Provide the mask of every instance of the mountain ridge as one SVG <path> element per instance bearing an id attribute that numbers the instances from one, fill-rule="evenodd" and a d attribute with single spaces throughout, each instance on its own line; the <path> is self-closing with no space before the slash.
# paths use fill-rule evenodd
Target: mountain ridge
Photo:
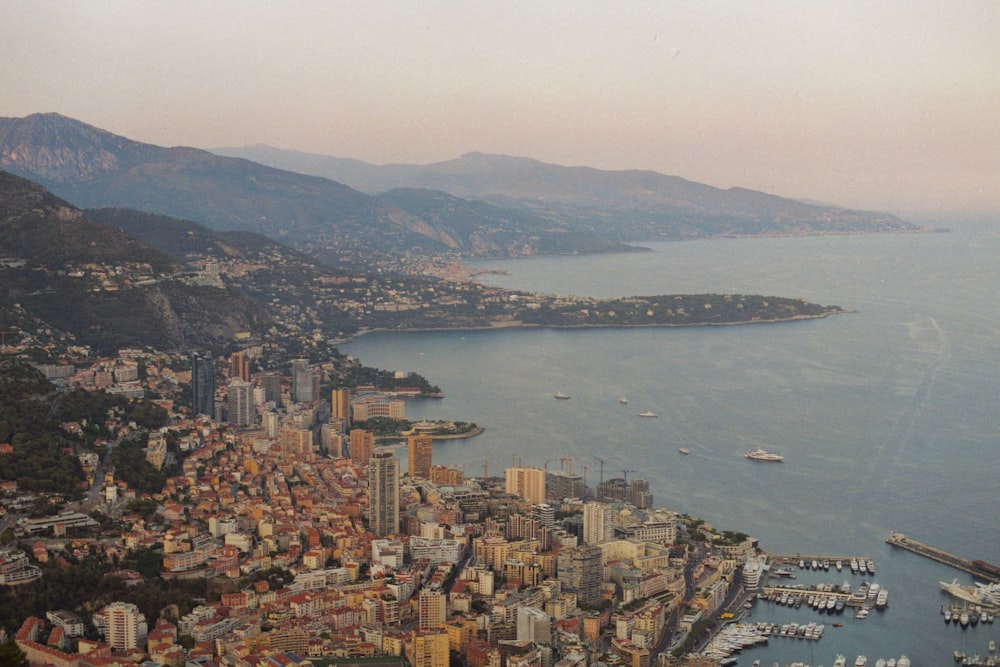
<path id="1" fill-rule="evenodd" d="M 629 251 L 621 243 L 566 229 L 552 230 L 552 223 L 522 211 L 506 223 L 516 229 L 499 229 L 494 240 L 489 240 L 502 213 L 469 210 L 460 225 L 420 217 L 407 209 L 408 201 L 398 198 L 390 203 L 330 179 L 289 172 L 239 158 L 232 158 L 189 147 L 165 148 L 133 141 L 59 114 L 38 114 L 22 118 L 0 118 L 0 166 L 24 177 L 37 180 L 57 195 L 82 208 L 122 207 L 196 221 L 218 230 L 244 230 L 262 233 L 334 264 L 359 268 L 378 263 L 398 269 L 407 255 L 452 253 L 503 256 L 525 254 L 525 244 L 519 240 L 510 248 L 497 238 L 533 238 L 528 255 L 568 247 L 567 252 Z M 465 246 L 463 239 L 475 227 L 478 250 Z"/>
<path id="2" fill-rule="evenodd" d="M 401 164 L 374 165 L 351 159 L 278 149 L 259 144 L 250 147 L 212 149 L 219 154 L 238 156 L 290 170 L 333 178 L 363 192 L 376 193 L 396 188 L 411 187 L 441 190 L 456 196 L 525 210 L 549 220 L 559 220 L 570 226 L 621 241 L 662 240 L 696 237 L 825 233 L 912 232 L 928 230 L 910 224 L 889 213 L 856 210 L 838 206 L 814 204 L 737 186 L 725 189 L 650 170 L 635 169 L 611 171 L 585 166 L 562 166 L 529 158 L 470 151 L 455 159 L 423 165 Z"/>
<path id="3" fill-rule="evenodd" d="M 52 194 L 41 185 L 5 171 L 0 171 L 0 256 L 8 260 L 0 268 L 0 322 L 23 331 L 45 332 L 53 340 L 72 341 L 106 354 L 129 346 L 152 346 L 161 349 L 211 348 L 232 345 L 238 332 L 260 336 L 273 320 L 263 308 L 242 294 L 180 279 L 179 275 L 187 272 L 179 263 L 154 248 L 128 235 L 125 231 L 89 220 L 85 213 Z"/>

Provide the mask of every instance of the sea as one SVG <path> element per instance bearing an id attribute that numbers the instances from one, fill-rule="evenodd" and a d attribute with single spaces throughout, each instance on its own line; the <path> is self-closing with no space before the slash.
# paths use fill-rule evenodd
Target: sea
<path id="1" fill-rule="evenodd" d="M 950 601 L 938 581 L 973 582 L 971 576 L 886 544 L 892 530 L 964 557 L 1000 564 L 1000 219 L 946 223 L 948 233 L 780 237 L 647 243 L 647 253 L 548 257 L 474 262 L 471 267 L 496 272 L 481 276 L 482 283 L 537 292 L 598 297 L 714 293 L 755 294 L 795 297 L 852 311 L 818 320 L 734 326 L 675 328 L 538 329 L 367 334 L 340 348 L 371 366 L 420 373 L 442 388 L 445 398 L 408 401 L 407 417 L 475 422 L 486 430 L 476 438 L 434 443 L 433 462 L 460 466 L 468 477 L 497 476 L 510 464 L 584 473 L 590 486 L 614 477 L 648 479 L 656 506 L 702 518 L 717 528 L 748 533 L 769 553 L 869 556 L 876 562 L 875 577 L 834 572 L 800 572 L 795 584 L 876 582 L 889 590 L 889 608 L 858 620 L 849 613 L 834 617 L 757 601 L 748 621 L 826 623 L 820 641 L 772 638 L 768 645 L 743 651 L 738 663 L 832 665 L 836 655 L 876 659 L 907 655 L 915 667 L 952 664 L 955 649 L 986 656 L 989 639 L 1000 641 L 1000 622 L 962 629 L 943 620 L 940 607 Z M 783 455 L 781 464 L 749 461 L 743 453 L 758 447 Z M 570 400 L 554 400 L 556 391 L 571 395 Z M 638 417 L 648 409 L 658 418 Z"/>

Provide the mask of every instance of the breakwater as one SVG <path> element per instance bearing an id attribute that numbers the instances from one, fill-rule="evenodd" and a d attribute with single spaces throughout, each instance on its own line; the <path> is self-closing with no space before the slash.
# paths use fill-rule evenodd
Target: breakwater
<path id="1" fill-rule="evenodd" d="M 892 532 L 886 542 L 892 545 L 971 574 L 994 583 L 1000 582 L 1000 573 L 991 571 L 978 561 L 967 559 L 909 538 L 902 533 Z"/>

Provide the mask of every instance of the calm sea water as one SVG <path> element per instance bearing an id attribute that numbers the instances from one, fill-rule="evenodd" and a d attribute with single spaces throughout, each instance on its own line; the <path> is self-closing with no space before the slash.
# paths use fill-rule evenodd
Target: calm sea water
<path id="1" fill-rule="evenodd" d="M 701 517 L 719 527 L 751 533 L 770 552 L 868 555 L 876 559 L 878 583 L 890 589 L 890 609 L 861 621 L 844 614 L 844 628 L 831 628 L 832 617 L 757 603 L 751 620 L 825 622 L 828 630 L 820 642 L 773 639 L 769 646 L 744 653 L 740 664 L 800 661 L 829 667 L 837 653 L 874 659 L 907 654 L 915 666 L 951 664 L 955 648 L 986 654 L 988 639 L 1000 639 L 1000 623 L 963 631 L 944 623 L 938 609 L 948 600 L 936 582 L 971 577 L 884 544 L 892 529 L 967 557 L 1000 563 L 1000 452 L 1000 222 L 963 225 L 946 234 L 748 239 L 651 244 L 654 252 L 636 255 L 552 257 L 478 263 L 508 274 L 486 277 L 483 282 L 533 291 L 594 296 L 722 292 L 793 296 L 857 311 L 816 321 L 716 328 L 560 330 L 521 330 L 367 335 L 341 348 L 371 365 L 421 373 L 443 388 L 445 399 L 408 402 L 407 416 L 475 421 L 488 429 L 480 438 L 435 444 L 434 461 L 461 465 L 469 476 L 481 476 L 485 462 L 494 476 L 513 462 L 558 469 L 566 456 L 593 487 L 602 476 L 649 479 L 657 505 Z M 782 465 L 746 461 L 742 453 L 759 446 L 785 455 Z M 833 572 L 798 577 L 800 582 L 862 580 Z M 553 400 L 556 390 L 573 395 L 570 401 Z M 642 410 L 654 410 L 659 419 L 637 418 Z"/>

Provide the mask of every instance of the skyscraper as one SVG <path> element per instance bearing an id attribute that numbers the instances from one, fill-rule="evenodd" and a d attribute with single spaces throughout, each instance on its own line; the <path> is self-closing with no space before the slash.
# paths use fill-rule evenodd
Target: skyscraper
<path id="1" fill-rule="evenodd" d="M 340 420 L 345 430 L 349 429 L 351 424 L 351 393 L 349 388 L 339 388 L 331 390 L 331 423 Z"/>
<path id="2" fill-rule="evenodd" d="M 371 532 L 380 537 L 398 534 L 399 530 L 399 469 L 398 460 L 392 452 L 380 452 L 373 455 L 369 462 L 369 519 Z"/>
<path id="3" fill-rule="evenodd" d="M 429 435 L 410 435 L 408 438 L 408 470 L 410 477 L 417 477 L 430 480 L 431 475 L 433 438 Z"/>
<path id="4" fill-rule="evenodd" d="M 215 412 L 215 370 L 214 359 L 210 353 L 194 353 L 191 357 L 192 411 L 196 415 L 206 415 L 214 418 Z"/>
<path id="5" fill-rule="evenodd" d="M 420 589 L 419 598 L 418 628 L 422 630 L 436 629 L 442 626 L 446 620 L 447 600 L 443 592 L 439 590 L 431 590 L 427 588 Z"/>
<path id="6" fill-rule="evenodd" d="M 230 364 L 229 377 L 232 379 L 238 378 L 246 382 L 250 382 L 250 368 L 249 359 L 243 351 L 234 352 L 230 357 Z"/>
<path id="7" fill-rule="evenodd" d="M 544 503 L 546 499 L 545 494 L 545 471 L 541 468 L 512 467 L 505 470 L 505 489 L 507 493 L 517 495 L 532 503 Z"/>
<path id="8" fill-rule="evenodd" d="M 239 427 L 245 427 L 253 425 L 255 421 L 255 413 L 253 399 L 253 385 L 238 378 L 230 381 L 227 390 L 228 422 Z"/>
<path id="9" fill-rule="evenodd" d="M 413 633 L 411 639 L 405 643 L 404 651 L 411 667 L 449 667 L 449 647 L 447 631 L 440 629 L 434 630 L 419 630 Z"/>
<path id="10" fill-rule="evenodd" d="M 144 616 L 134 604 L 122 602 L 114 602 L 105 607 L 103 611 L 105 620 L 105 640 L 113 649 L 128 650 L 144 646 L 148 632 L 146 620 Z"/>
<path id="11" fill-rule="evenodd" d="M 280 406 L 281 402 L 281 376 L 276 372 L 267 372 L 262 377 L 262 385 L 264 389 L 264 398 L 265 402 L 273 402 L 275 406 Z"/>
<path id="12" fill-rule="evenodd" d="M 581 605 L 593 605 L 600 602 L 600 593 L 603 571 L 601 562 L 602 550 L 599 546 L 583 546 L 561 550 L 557 555 L 557 576 L 562 585 L 564 590 L 576 593 L 578 601 Z"/>
<path id="13" fill-rule="evenodd" d="M 373 455 L 374 447 L 374 433 L 363 429 L 351 429 L 349 436 L 349 457 L 354 464 L 359 465 L 363 465 L 367 464 Z"/>
<path id="14" fill-rule="evenodd" d="M 314 384 L 313 377 L 313 370 L 310 368 L 308 359 L 296 359 L 291 361 L 292 377 L 292 401 L 298 403 L 306 403 L 311 402 L 315 399 L 313 391 Z"/>
<path id="15" fill-rule="evenodd" d="M 609 540 L 613 537 L 613 523 L 614 511 L 610 505 L 598 502 L 587 502 L 583 509 L 583 540 L 586 544 L 597 545 Z"/>

